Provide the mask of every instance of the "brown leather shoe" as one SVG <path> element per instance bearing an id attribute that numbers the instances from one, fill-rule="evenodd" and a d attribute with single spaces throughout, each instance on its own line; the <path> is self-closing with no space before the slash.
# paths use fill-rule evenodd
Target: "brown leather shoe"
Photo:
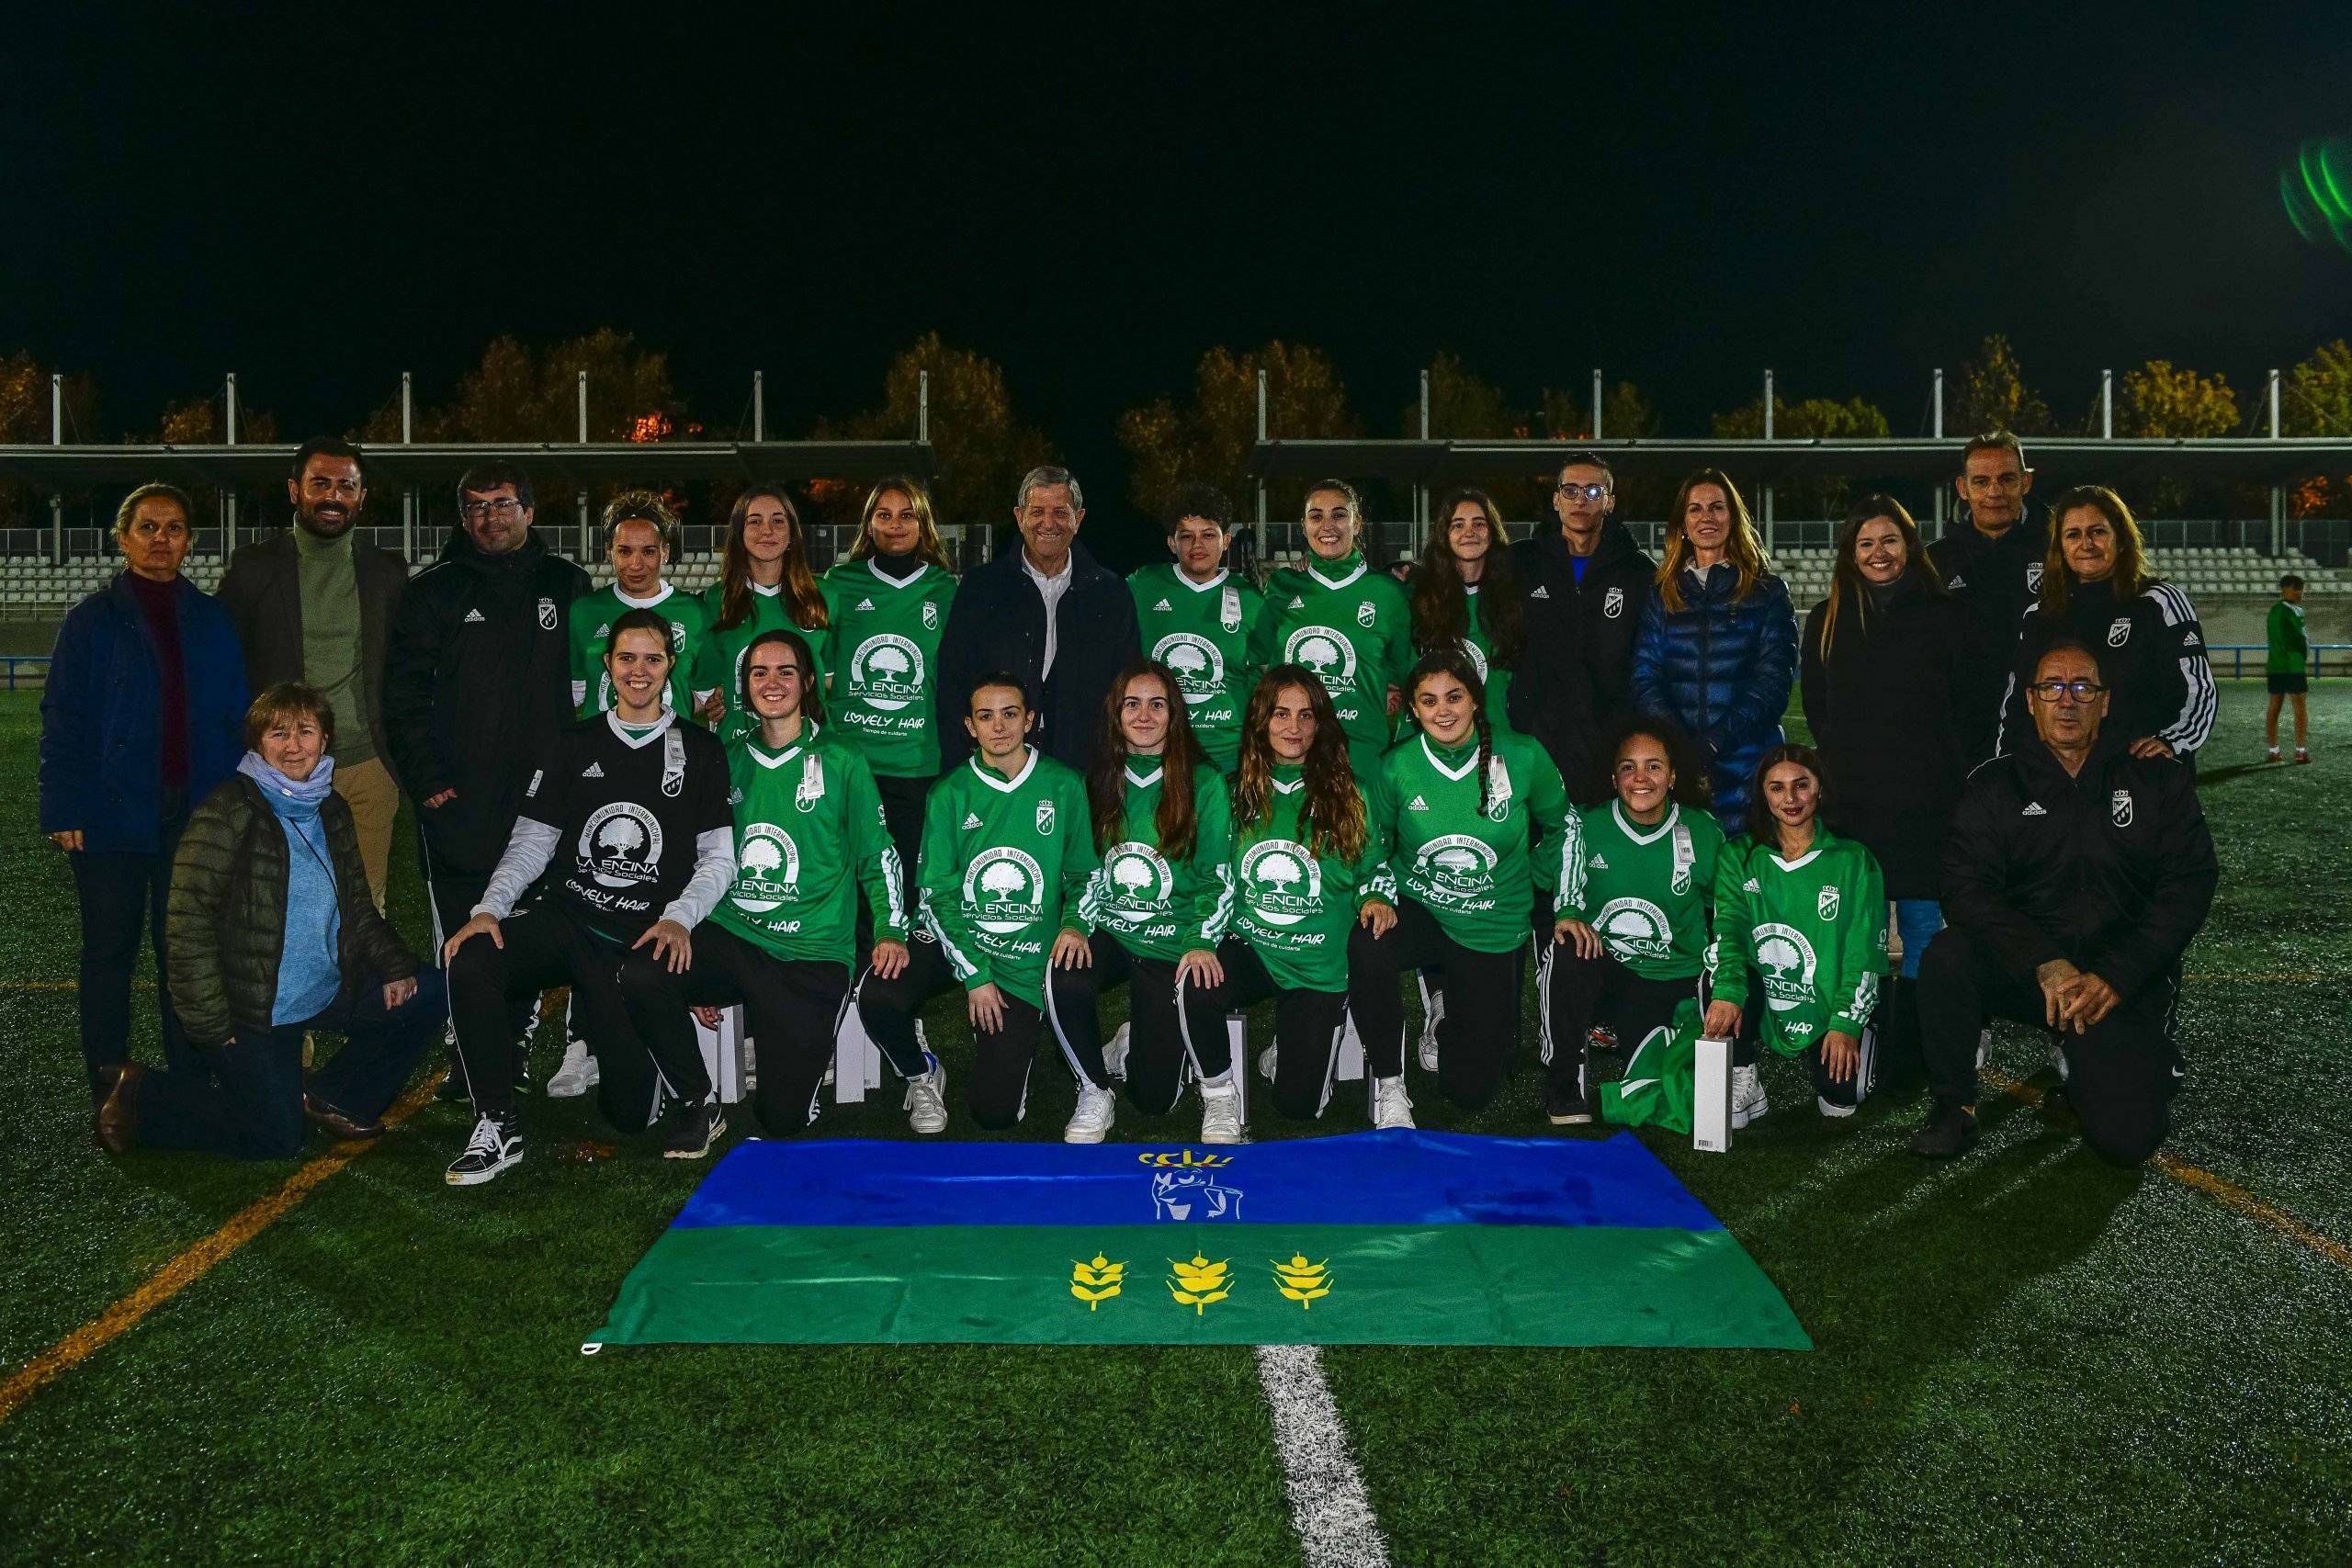
<path id="1" fill-rule="evenodd" d="M 136 1101 L 139 1086 L 147 1070 L 141 1064 L 127 1062 L 115 1070 L 114 1080 L 96 1115 L 96 1134 L 99 1144 L 111 1154 L 122 1155 L 136 1145 Z"/>
<path id="2" fill-rule="evenodd" d="M 304 1114 L 310 1122 L 335 1141 L 368 1141 L 383 1135 L 387 1128 L 379 1122 L 359 1122 L 339 1109 L 306 1092 L 303 1098 Z"/>

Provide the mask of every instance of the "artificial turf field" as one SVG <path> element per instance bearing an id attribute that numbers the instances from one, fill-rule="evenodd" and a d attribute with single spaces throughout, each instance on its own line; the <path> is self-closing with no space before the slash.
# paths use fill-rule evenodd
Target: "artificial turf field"
<path id="1" fill-rule="evenodd" d="M 1322 1363 L 1390 1554 L 1396 1562 L 2352 1562 L 2352 937 L 2337 893 L 2352 852 L 2352 702 L 2338 686 L 2315 695 L 2312 767 L 2260 767 L 2260 683 L 2227 683 L 2201 785 L 2225 870 L 2216 914 L 2191 953 L 2183 1025 L 2190 1066 L 2165 1169 L 2111 1172 L 2018 1100 L 1991 1094 L 1974 1157 L 1931 1167 L 1903 1149 L 1921 1108 L 1873 1100 L 1851 1123 L 1823 1124 L 1795 1068 L 1767 1060 L 1773 1111 L 1723 1157 L 1644 1135 L 1775 1280 L 1818 1345 L 1815 1352 L 1329 1348 Z M 530 1158 L 488 1189 L 450 1190 L 440 1174 L 469 1128 L 463 1107 L 431 1103 L 125 1333 L 18 1402 L 0 1392 L 0 1557 L 9 1561 L 1281 1562 L 1299 1560 L 1268 1408 L 1247 1348 L 669 1347 L 579 1354 L 623 1276 L 684 1200 L 704 1168 L 657 1158 L 647 1138 L 585 1164 L 562 1151 L 608 1139 L 587 1100 L 526 1102 Z M 116 1163 L 92 1146 L 74 1027 L 75 905 L 63 859 L 34 832 L 35 699 L 0 695 L 0 792 L 17 828 L 0 840 L 12 926 L 0 988 L 0 1384 L 303 1168 L 141 1151 Z M 1455 1116 L 1414 1077 L 1424 1127 L 1527 1134 L 1544 1126 L 1527 1063 L 1501 1101 L 1478 1117 Z M 895 1094 L 825 1115 L 830 1135 L 909 1136 Z M 1056 1136 L 1074 1098 L 1065 1074 L 1040 1067 L 1026 1137 Z M 2013 1080 L 2048 1081 L 2039 1034 L 2004 1028 L 1993 1066 Z M 1115 1138 L 1179 1141 L 1198 1131 L 1192 1113 L 1139 1124 L 1123 1103 Z M 413 941 L 424 929 L 413 861 L 398 860 L 394 915 Z M 152 1006 L 141 1001 L 142 1056 L 157 1059 Z M 961 1039 L 932 1021 L 955 1077 Z M 537 1068 L 550 1071 L 560 1044 L 543 1030 Z"/>

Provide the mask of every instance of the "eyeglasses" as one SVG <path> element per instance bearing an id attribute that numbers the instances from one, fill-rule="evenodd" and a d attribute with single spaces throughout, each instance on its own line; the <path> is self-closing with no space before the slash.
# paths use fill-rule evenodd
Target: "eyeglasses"
<path id="1" fill-rule="evenodd" d="M 2109 689 L 2102 684 L 2086 679 L 2076 679 L 2070 681 L 2045 681 L 2030 683 L 2026 689 L 2034 696 L 2046 703 L 2056 703 L 2070 696 L 2076 703 L 2086 704 Z"/>
<path id="2" fill-rule="evenodd" d="M 490 501 L 466 502 L 459 508 L 462 516 L 468 520 L 479 520 L 486 516 L 503 521 L 516 517 L 522 509 L 520 502 L 513 498 L 499 498 Z"/>
<path id="3" fill-rule="evenodd" d="M 1592 501 L 1599 501 L 1609 493 L 1608 485 L 1594 483 L 1579 484 L 1568 482 L 1560 482 L 1555 485 L 1555 492 L 1565 498 L 1581 497 Z"/>

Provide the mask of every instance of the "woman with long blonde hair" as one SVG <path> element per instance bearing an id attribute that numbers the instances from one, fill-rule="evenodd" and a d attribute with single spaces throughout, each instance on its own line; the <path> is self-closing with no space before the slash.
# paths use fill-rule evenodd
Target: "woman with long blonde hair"
<path id="1" fill-rule="evenodd" d="M 705 710 L 724 741 L 739 739 L 751 727 L 743 709 L 742 660 L 753 639 L 761 631 L 787 626 L 801 631 L 817 657 L 820 680 L 830 662 L 829 613 L 808 564 L 807 533 L 796 503 L 782 485 L 758 484 L 739 494 L 730 512 L 720 579 L 702 595 L 708 630 L 695 673 L 695 689 L 718 693 Z"/>

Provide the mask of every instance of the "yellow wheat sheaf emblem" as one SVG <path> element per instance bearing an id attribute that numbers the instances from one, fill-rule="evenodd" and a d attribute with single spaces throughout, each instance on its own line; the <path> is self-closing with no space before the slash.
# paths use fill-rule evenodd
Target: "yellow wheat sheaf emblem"
<path id="1" fill-rule="evenodd" d="M 1277 1287 L 1283 1297 L 1300 1303 L 1304 1310 L 1311 1310 L 1312 1302 L 1329 1294 L 1333 1279 L 1326 1261 L 1312 1264 L 1301 1254 L 1295 1254 L 1288 1263 L 1273 1259 L 1272 1263 Z"/>
<path id="2" fill-rule="evenodd" d="M 1196 1314 L 1204 1314 L 1205 1306 L 1227 1298 L 1230 1293 L 1227 1276 L 1229 1260 L 1212 1262 L 1197 1252 L 1189 1263 L 1169 1259 L 1172 1272 L 1166 1281 L 1176 1303 L 1195 1306 Z"/>
<path id="3" fill-rule="evenodd" d="M 1110 1261 L 1099 1251 L 1091 1263 L 1082 1261 L 1074 1264 L 1070 1290 L 1073 1296 L 1087 1303 L 1091 1312 L 1097 1310 L 1101 1302 L 1121 1294 L 1125 1263 Z"/>

